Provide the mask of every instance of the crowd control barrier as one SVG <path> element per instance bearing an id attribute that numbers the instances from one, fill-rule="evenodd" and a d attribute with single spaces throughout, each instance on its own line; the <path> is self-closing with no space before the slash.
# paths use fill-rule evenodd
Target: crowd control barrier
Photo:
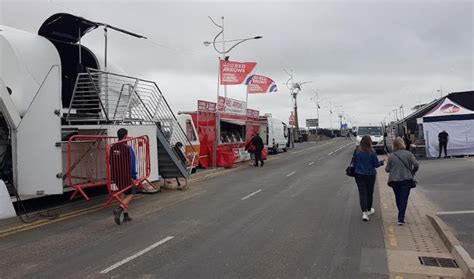
<path id="1" fill-rule="evenodd" d="M 94 187 L 107 186 L 109 197 L 104 207 L 108 206 L 115 200 L 125 208 L 127 207 L 119 196 L 123 193 L 129 193 L 135 188 L 143 188 L 144 183 L 154 186 L 149 180 L 151 170 L 149 141 L 148 136 L 143 136 L 131 138 L 127 138 L 119 141 L 116 137 L 89 135 L 76 135 L 71 137 L 68 141 L 67 158 L 68 156 L 68 184 L 75 190 L 71 196 L 71 200 L 80 195 L 89 201 L 89 198 L 84 189 Z"/>

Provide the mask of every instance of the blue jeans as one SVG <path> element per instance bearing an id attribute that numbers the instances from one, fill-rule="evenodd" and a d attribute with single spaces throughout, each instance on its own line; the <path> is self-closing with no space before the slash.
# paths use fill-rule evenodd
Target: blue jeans
<path id="1" fill-rule="evenodd" d="M 412 182 L 409 180 L 406 180 L 402 181 L 397 181 L 392 183 L 396 184 L 392 187 L 395 194 L 396 204 L 399 212 L 398 217 L 398 221 L 404 222 L 405 215 L 408 202 L 408 198 L 410 193 L 411 187 Z"/>

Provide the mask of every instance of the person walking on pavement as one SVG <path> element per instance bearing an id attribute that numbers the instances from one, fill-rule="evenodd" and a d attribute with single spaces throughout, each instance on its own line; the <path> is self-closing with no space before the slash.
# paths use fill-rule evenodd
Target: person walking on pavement
<path id="1" fill-rule="evenodd" d="M 396 203 L 399 212 L 398 215 L 398 225 L 402 225 L 405 224 L 405 214 L 408 202 L 408 198 L 410 193 L 411 188 L 415 187 L 414 180 L 414 175 L 420 166 L 412 152 L 405 150 L 405 145 L 403 141 L 399 136 L 393 141 L 393 153 L 389 155 L 385 170 L 385 171 L 389 173 L 388 184 L 393 190 L 395 195 Z"/>
<path id="2" fill-rule="evenodd" d="M 262 163 L 261 164 L 261 168 L 262 166 L 263 168 L 264 162 L 262 158 L 262 151 L 264 147 L 264 144 L 262 139 L 257 132 L 255 134 L 250 143 L 252 145 L 255 147 L 255 162 L 254 166 L 258 167 L 258 162 Z"/>
<path id="3" fill-rule="evenodd" d="M 111 178 L 118 191 L 135 183 L 133 181 L 137 179 L 136 162 L 136 157 L 133 148 L 125 142 L 120 142 L 128 138 L 128 131 L 124 128 L 122 128 L 117 131 L 117 135 L 119 143 L 113 145 L 110 152 Z M 119 226 L 124 220 L 124 222 L 132 220 L 128 212 L 128 208 L 125 208 L 122 204 L 113 210 L 114 220 Z M 136 190 L 135 187 L 132 187 L 119 195 L 120 198 L 127 207 L 130 203 Z"/>
<path id="4" fill-rule="evenodd" d="M 438 134 L 439 148 L 439 154 L 438 158 L 442 157 L 441 156 L 442 150 L 444 147 L 444 154 L 445 154 L 444 158 L 447 158 L 447 146 L 449 138 L 449 134 L 444 130 Z"/>
<path id="5" fill-rule="evenodd" d="M 362 221 L 369 221 L 369 216 L 375 213 L 375 209 L 373 207 L 373 195 L 376 176 L 376 169 L 384 164 L 384 160 L 379 161 L 376 152 L 373 148 L 370 136 L 366 135 L 361 138 L 360 144 L 354 152 L 353 163 L 355 174 L 355 178 L 359 193 L 360 205 L 362 212 Z"/>
<path id="6" fill-rule="evenodd" d="M 255 135 L 256 134 L 252 134 L 252 138 L 246 145 L 245 150 L 249 152 L 251 161 L 254 161 L 255 159 L 255 149 L 256 149 L 254 145 L 252 144 L 252 140 Z"/>

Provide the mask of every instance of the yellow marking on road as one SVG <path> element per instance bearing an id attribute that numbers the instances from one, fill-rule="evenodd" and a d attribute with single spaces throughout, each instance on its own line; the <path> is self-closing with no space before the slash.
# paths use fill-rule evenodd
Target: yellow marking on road
<path id="1" fill-rule="evenodd" d="M 57 218 L 52 220 L 46 220 L 48 219 L 38 221 L 34 223 L 21 225 L 4 230 L 0 231 L 0 238 L 17 233 L 25 231 L 44 226 L 50 224 L 76 217 L 83 215 L 87 213 L 94 212 L 104 209 L 102 204 L 98 205 L 79 210 L 74 211 L 64 214 Z M 134 201 L 142 198 L 146 195 L 140 195 L 135 197 L 134 196 Z"/>
<path id="2" fill-rule="evenodd" d="M 387 209 L 388 207 L 386 203 L 382 203 L 384 209 Z"/>
<path id="3" fill-rule="evenodd" d="M 392 247 L 396 247 L 398 246 L 398 242 L 396 237 L 395 234 L 393 226 L 388 226 L 388 230 L 389 232 L 388 234 L 389 242 Z"/>
<path id="4" fill-rule="evenodd" d="M 396 274 L 395 279 L 403 279 L 405 278 L 399 275 L 397 275 Z"/>

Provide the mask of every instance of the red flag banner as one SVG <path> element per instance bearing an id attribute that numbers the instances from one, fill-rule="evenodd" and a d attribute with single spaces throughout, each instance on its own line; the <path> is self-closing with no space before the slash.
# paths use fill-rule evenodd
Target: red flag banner
<path id="1" fill-rule="evenodd" d="M 251 74 L 256 65 L 256 62 L 240 62 L 220 60 L 220 85 L 238 85 L 243 84 L 246 80 Z"/>
<path id="2" fill-rule="evenodd" d="M 246 81 L 247 86 L 248 84 L 248 93 L 250 94 L 263 93 L 268 93 L 275 92 L 277 91 L 277 87 L 274 81 L 270 78 L 264 76 L 258 75 L 251 75 Z"/>

